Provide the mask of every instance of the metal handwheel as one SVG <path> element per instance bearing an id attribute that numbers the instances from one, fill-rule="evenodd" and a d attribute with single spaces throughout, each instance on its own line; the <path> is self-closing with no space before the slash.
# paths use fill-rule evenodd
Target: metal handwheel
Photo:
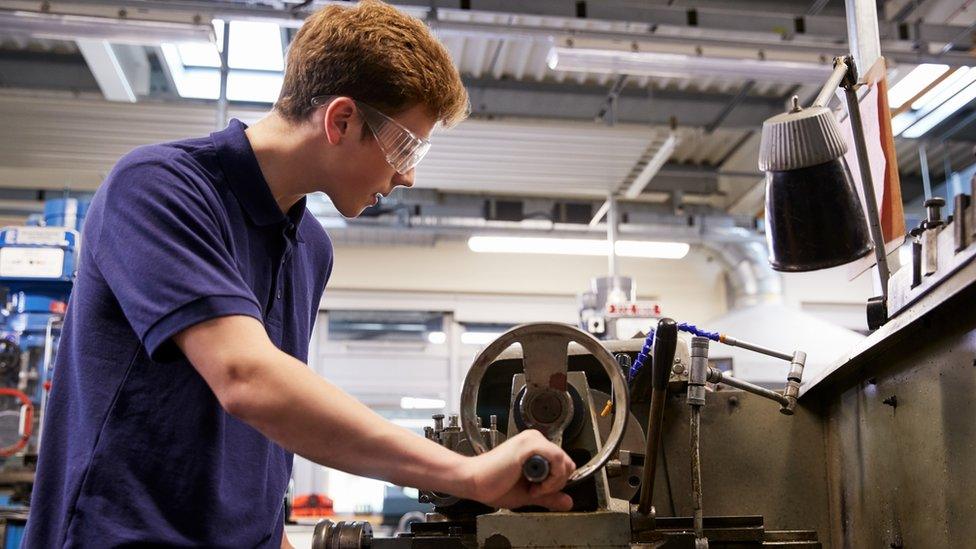
<path id="1" fill-rule="evenodd" d="M 462 426 L 476 454 L 483 453 L 488 450 L 478 427 L 476 409 L 480 384 L 489 366 L 502 352 L 515 343 L 521 344 L 526 387 L 512 412 L 519 414 L 527 427 L 538 429 L 556 444 L 561 444 L 562 435 L 573 415 L 573 399 L 568 391 L 567 375 L 568 365 L 568 344 L 575 341 L 595 357 L 610 379 L 614 412 L 610 431 L 605 443 L 589 462 L 579 468 L 569 477 L 569 483 L 575 483 L 588 477 L 605 465 L 620 444 L 628 417 L 628 395 L 627 386 L 619 365 L 610 352 L 593 336 L 569 325 L 558 323 L 532 323 L 515 327 L 487 346 L 475 360 L 465 379 L 461 396 L 460 411 Z"/>

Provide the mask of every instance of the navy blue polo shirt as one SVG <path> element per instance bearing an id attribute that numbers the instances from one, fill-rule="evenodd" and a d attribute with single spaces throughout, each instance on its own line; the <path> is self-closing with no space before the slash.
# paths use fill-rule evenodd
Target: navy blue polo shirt
<path id="1" fill-rule="evenodd" d="M 275 202 L 239 121 L 233 120 L 228 128 L 207 137 L 139 148 L 122 158 L 95 195 L 84 228 L 78 277 L 70 299 L 46 414 L 25 545 L 30 548 L 144 546 L 279 547 L 283 525 L 283 499 L 291 473 L 292 455 L 248 425 L 225 412 L 208 386 L 171 340 L 175 334 L 202 321 L 226 315 L 248 315 L 261 321 L 276 347 L 305 362 L 311 331 L 333 259 L 331 242 L 320 224 L 306 211 L 304 198 L 284 215 Z"/>

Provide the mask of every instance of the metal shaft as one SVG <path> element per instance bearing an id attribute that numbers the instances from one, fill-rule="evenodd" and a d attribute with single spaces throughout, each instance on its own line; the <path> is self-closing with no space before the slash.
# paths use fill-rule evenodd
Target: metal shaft
<path id="1" fill-rule="evenodd" d="M 847 105 L 854 137 L 854 144 L 861 175 L 861 180 L 867 214 L 880 280 L 882 295 L 886 303 L 888 294 L 888 282 L 890 277 L 884 241 L 870 166 L 870 160 L 867 152 L 865 138 L 855 86 L 844 84 Z"/>
<path id="2" fill-rule="evenodd" d="M 835 65 L 834 70 L 815 100 L 813 104 L 814 107 L 825 107 L 839 86 L 848 69 L 847 64 L 835 61 Z"/>
<path id="3" fill-rule="evenodd" d="M 726 377 L 722 371 L 713 368 L 709 368 L 708 373 L 708 381 L 714 383 L 720 383 L 743 390 L 750 393 L 772 400 L 784 406 L 789 404 L 787 397 L 775 391 L 770 390 L 746 381 L 731 377 Z"/>
<path id="4" fill-rule="evenodd" d="M 615 248 L 617 239 L 618 225 L 618 217 L 617 198 L 612 192 L 607 197 L 608 210 L 606 215 L 607 221 L 608 257 L 608 269 L 612 285 L 617 285 L 618 262 Z"/>
<path id="5" fill-rule="evenodd" d="M 656 389 L 652 391 L 650 410 L 648 421 L 648 431 L 645 449 L 645 460 L 642 472 L 642 481 L 638 511 L 645 516 L 650 514 L 653 494 L 657 460 L 663 427 L 663 415 L 668 391 Z"/>
<path id="6" fill-rule="evenodd" d="M 700 422 L 701 406 L 697 405 L 691 405 L 690 428 L 691 450 L 692 485 L 693 509 L 693 522 L 696 539 L 704 539 L 702 502 L 703 496 L 702 492 L 701 471 L 700 440 Z"/>
<path id="7" fill-rule="evenodd" d="M 722 336 L 721 342 L 727 345 L 743 348 L 762 354 L 787 361 L 792 361 L 793 355 L 767 348 L 759 345 L 744 341 L 728 336 Z"/>

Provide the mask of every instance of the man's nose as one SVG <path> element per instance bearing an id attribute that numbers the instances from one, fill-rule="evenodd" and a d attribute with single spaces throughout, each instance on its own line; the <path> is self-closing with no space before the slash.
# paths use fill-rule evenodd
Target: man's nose
<path id="1" fill-rule="evenodd" d="M 415 169 L 411 168 L 406 174 L 401 174 L 397 173 L 394 175 L 393 182 L 394 186 L 400 186 L 411 187 L 414 185 L 415 175 Z"/>

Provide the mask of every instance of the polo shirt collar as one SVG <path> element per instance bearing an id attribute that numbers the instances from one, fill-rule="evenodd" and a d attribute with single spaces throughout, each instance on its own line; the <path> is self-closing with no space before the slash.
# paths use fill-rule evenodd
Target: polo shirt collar
<path id="1" fill-rule="evenodd" d="M 304 197 L 295 204 L 286 215 L 282 213 L 276 202 L 264 177 L 252 148 L 245 134 L 246 125 L 237 119 L 232 119 L 226 129 L 211 134 L 218 158 L 231 190 L 252 222 L 258 226 L 267 226 L 289 222 L 297 229 L 304 215 L 306 202 Z M 296 229 L 296 239 L 302 240 L 300 235 Z"/>

